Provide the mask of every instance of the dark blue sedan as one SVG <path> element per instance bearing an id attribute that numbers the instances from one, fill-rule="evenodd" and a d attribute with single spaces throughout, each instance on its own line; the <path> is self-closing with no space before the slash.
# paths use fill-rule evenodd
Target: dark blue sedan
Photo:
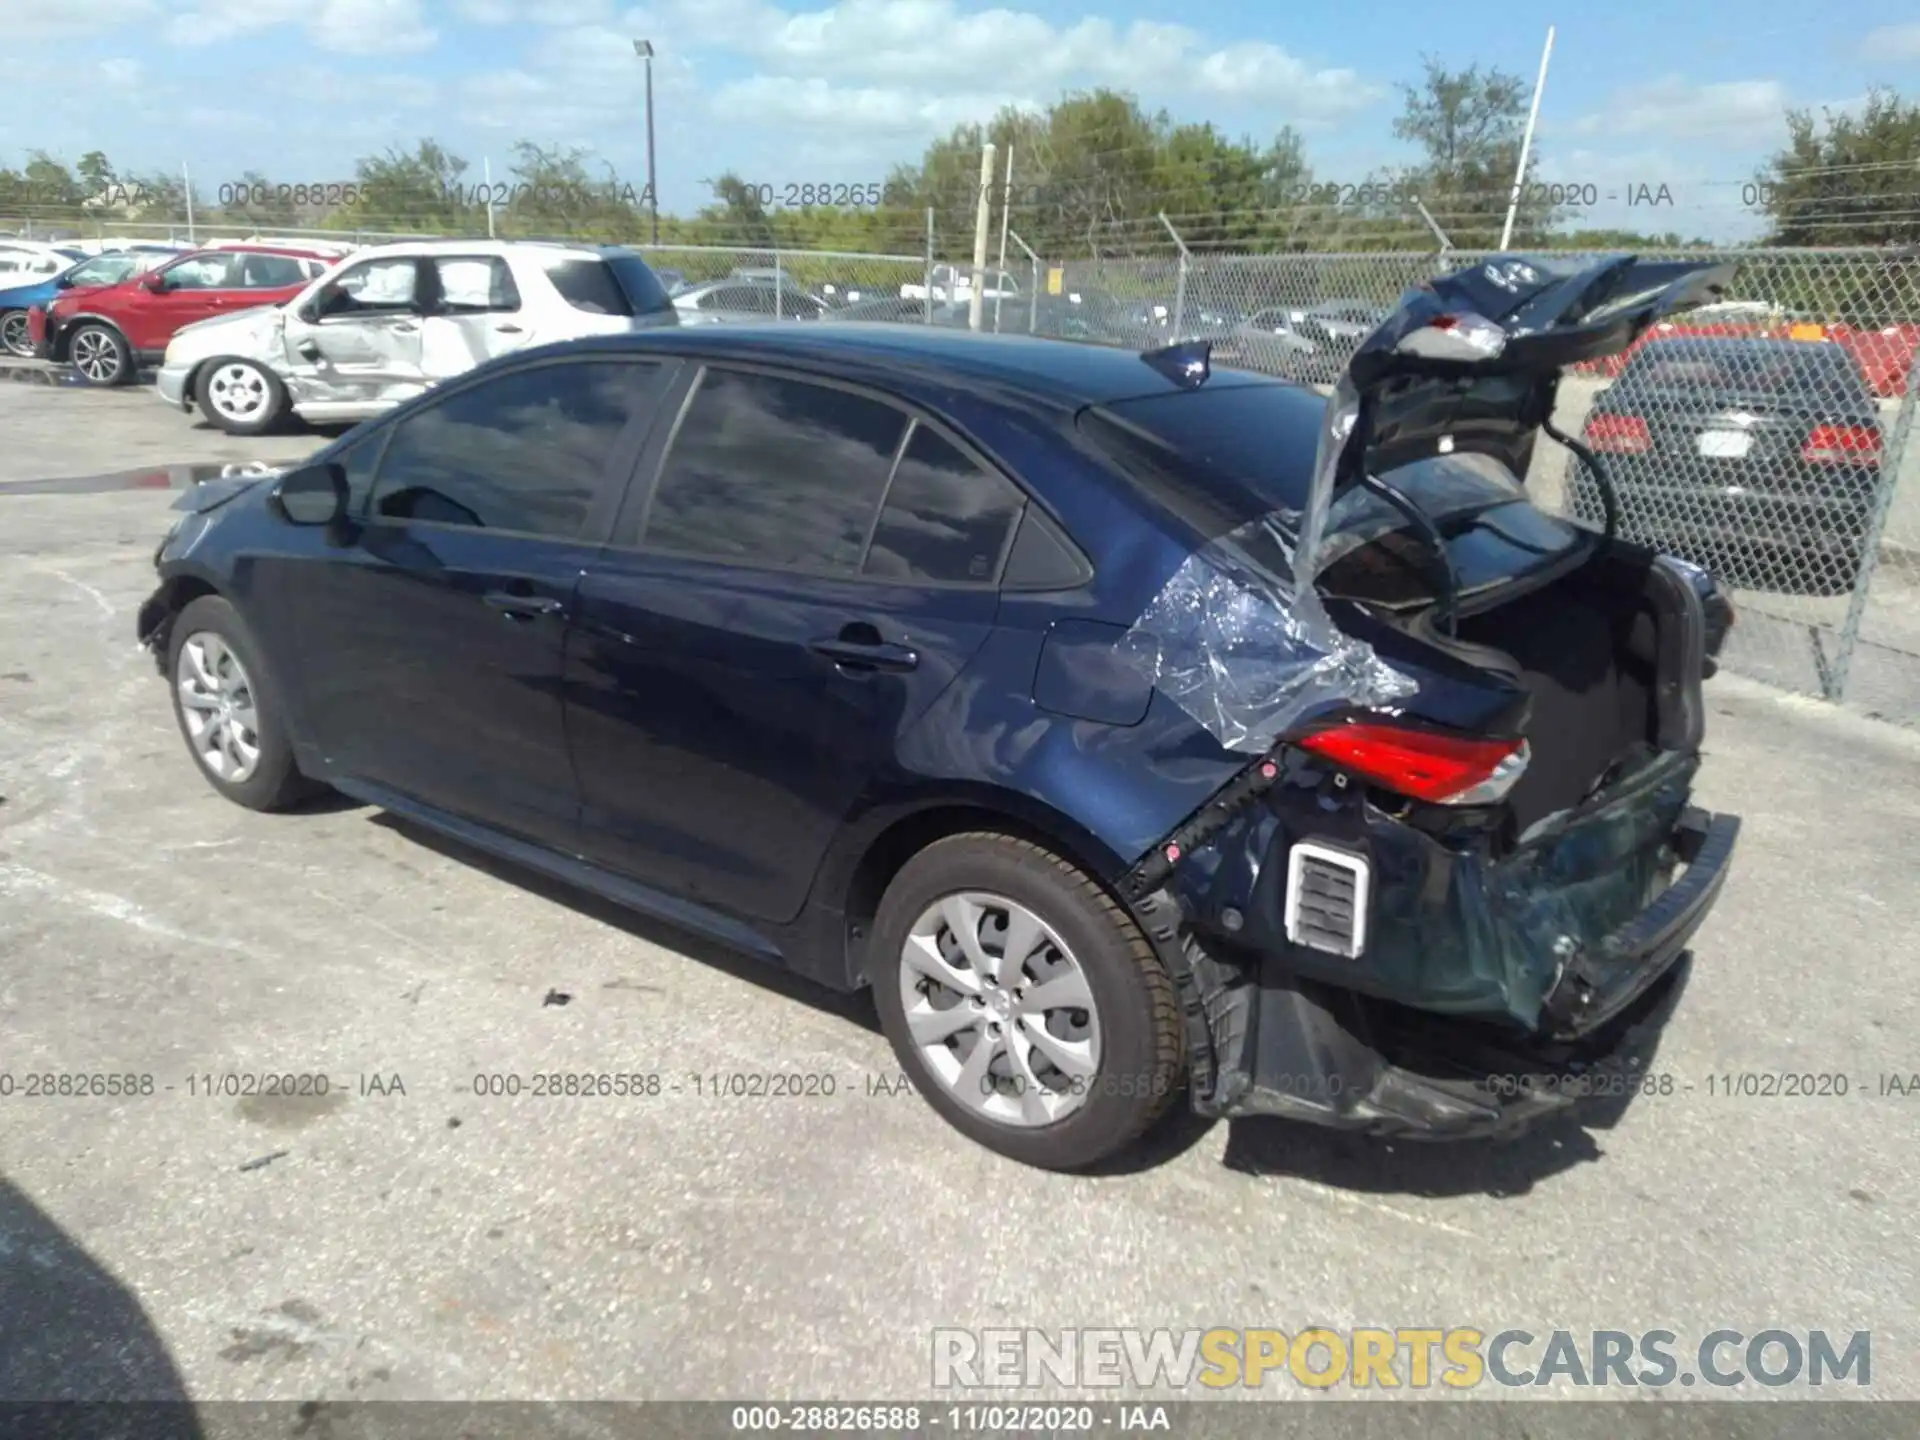
<path id="1" fill-rule="evenodd" d="M 155 555 L 161 584 L 139 614 L 196 764 L 226 797 L 273 810 L 329 787 L 845 990 L 871 986 L 885 1030 L 920 1093 L 962 1132 L 1030 1164 L 1080 1169 L 1126 1148 L 1184 1091 L 1203 1115 L 1276 1114 L 1374 1132 L 1456 1136 L 1507 1130 L 1569 1103 L 1568 1075 L 1621 1074 L 1680 991 L 1687 943 L 1721 889 L 1737 823 L 1688 803 L 1701 746 L 1701 690 L 1726 607 L 1706 574 L 1535 509 L 1518 481 L 1560 364 L 1616 348 L 1713 286 L 1666 270 L 1544 278 L 1523 265 L 1491 286 L 1467 276 L 1416 294 L 1361 350 L 1334 400 L 1267 377 L 1212 369 L 1204 344 L 1139 353 L 916 326 L 710 327 L 574 342 L 490 364 L 350 433 L 285 475 L 203 485 Z"/>

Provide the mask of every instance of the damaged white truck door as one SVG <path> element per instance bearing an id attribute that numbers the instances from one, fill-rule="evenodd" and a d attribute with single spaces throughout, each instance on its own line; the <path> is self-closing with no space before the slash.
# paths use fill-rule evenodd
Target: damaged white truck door
<path id="1" fill-rule="evenodd" d="M 531 342 L 534 322 L 523 312 L 522 300 L 508 260 L 500 256 L 439 255 L 423 262 L 434 267 L 436 302 L 422 323 L 422 366 L 429 384 L 456 376 Z"/>
<path id="2" fill-rule="evenodd" d="M 295 409 L 308 420 L 353 420 L 376 414 L 424 389 L 429 380 L 423 367 L 423 319 L 417 299 L 419 262 L 415 258 L 387 256 L 345 269 L 306 304 L 290 307 L 285 314 L 283 340 L 288 387 Z"/>

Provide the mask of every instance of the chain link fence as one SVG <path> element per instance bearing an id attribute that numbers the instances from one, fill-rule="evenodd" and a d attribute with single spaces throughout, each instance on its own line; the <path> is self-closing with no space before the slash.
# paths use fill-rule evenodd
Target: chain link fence
<path id="1" fill-rule="evenodd" d="M 1920 255 L 1893 251 L 1747 249 L 1648 257 L 1737 263 L 1730 299 L 1659 325 L 1626 355 L 1570 371 L 1561 382 L 1553 425 L 1597 452 L 1617 487 L 1620 533 L 1712 569 L 1734 593 L 1740 616 L 1723 657 L 1728 669 L 1908 725 L 1920 725 L 1920 436 L 1914 434 L 1920 375 Z M 1326 387 L 1408 286 L 1489 257 L 1460 251 L 1436 254 L 1177 255 L 1168 259 L 1080 261 L 1049 268 L 1043 307 L 1096 320 L 1107 342 L 1147 347 L 1180 338 L 1211 337 L 1216 361 Z M 1605 519 L 1600 492 L 1566 447 L 1546 439 L 1537 446 L 1527 483 L 1541 505 L 1597 525 Z M 1602 258 L 1554 252 L 1547 263 L 1566 265 Z"/>
<path id="2" fill-rule="evenodd" d="M 1734 591 L 1740 615 L 1723 657 L 1729 669 L 1909 725 L 1920 725 L 1920 449 L 1914 430 L 1920 380 L 1920 252 L 1753 248 L 1672 252 L 1662 257 L 1736 264 L 1730 299 L 1659 326 L 1626 355 L 1568 372 L 1560 387 L 1554 427 L 1599 452 L 1616 485 L 1621 533 L 1712 569 Z M 1216 361 L 1326 387 L 1409 286 L 1489 257 L 1465 251 L 1238 254 L 1188 252 L 1175 235 L 1171 255 L 1048 262 L 1015 235 L 1005 266 L 989 264 L 983 305 L 985 328 L 1145 349 L 1181 338 L 1210 337 Z M 966 326 L 970 258 L 936 253 L 931 237 L 924 255 L 666 244 L 633 246 L 672 284 L 692 288 L 730 279 L 783 297 L 776 314 Z M 1527 482 L 1541 505 L 1595 524 L 1604 518 L 1601 495 L 1567 448 L 1545 439 L 1537 446 Z M 373 243 L 418 236 L 315 230 L 313 236 Z M 714 286 L 713 308 L 740 319 L 740 296 Z M 1556 250 L 1541 259 L 1558 266 L 1603 258 Z M 113 225 L 131 239 L 148 226 Z"/>

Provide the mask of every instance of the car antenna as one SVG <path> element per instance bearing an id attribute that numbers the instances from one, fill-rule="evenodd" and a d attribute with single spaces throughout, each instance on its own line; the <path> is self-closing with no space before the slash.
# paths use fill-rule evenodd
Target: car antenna
<path id="1" fill-rule="evenodd" d="M 1210 360 L 1211 340 L 1195 340 L 1177 343 L 1144 352 L 1140 358 L 1159 373 L 1183 389 L 1196 389 L 1205 384 L 1211 373 Z"/>

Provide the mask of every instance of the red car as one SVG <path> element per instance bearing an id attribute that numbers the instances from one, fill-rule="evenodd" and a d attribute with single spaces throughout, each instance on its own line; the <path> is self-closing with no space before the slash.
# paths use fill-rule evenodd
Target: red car
<path id="1" fill-rule="evenodd" d="M 173 333 L 189 324 L 238 310 L 281 303 L 294 297 L 313 279 L 335 264 L 338 256 L 279 247 L 236 245 L 184 253 L 179 259 L 115 285 L 61 295 L 48 307 L 34 307 L 27 315 L 34 356 L 71 364 L 84 383 L 105 387 L 131 380 L 139 366 L 158 364 Z"/>

